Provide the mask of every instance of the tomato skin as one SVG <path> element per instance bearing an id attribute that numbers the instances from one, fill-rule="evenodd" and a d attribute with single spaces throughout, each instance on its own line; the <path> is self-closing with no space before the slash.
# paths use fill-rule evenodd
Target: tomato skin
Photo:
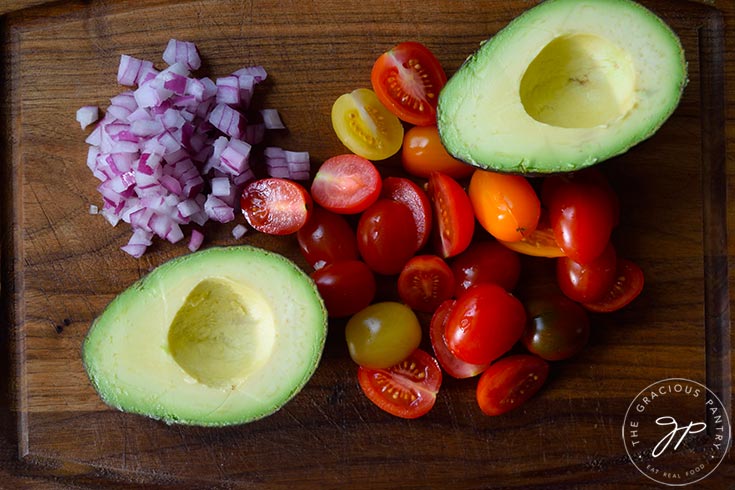
<path id="1" fill-rule="evenodd" d="M 434 255 L 420 255 L 412 258 L 405 265 L 398 278 L 398 292 L 402 301 L 412 309 L 424 312 L 434 312 L 441 303 L 452 297 L 454 290 L 454 277 L 452 271 L 443 259 Z"/>
<path id="2" fill-rule="evenodd" d="M 327 210 L 340 214 L 356 214 L 362 212 L 375 202 L 379 197 L 382 185 L 382 180 L 378 170 L 370 161 L 357 155 L 344 154 L 332 157 L 325 161 L 318 170 L 311 185 L 311 194 L 315 202 Z"/>
<path id="3" fill-rule="evenodd" d="M 452 354 L 445 342 L 444 337 L 444 333 L 447 319 L 457 300 L 446 300 L 436 310 L 432 316 L 430 323 L 430 340 L 436 358 L 444 371 L 451 376 L 458 379 L 463 379 L 473 377 L 484 371 L 490 363 L 478 365 L 464 362 Z"/>
<path id="4" fill-rule="evenodd" d="M 463 252 L 453 259 L 451 266 L 455 279 L 455 294 L 458 298 L 473 285 L 485 282 L 498 284 L 507 291 L 513 290 L 517 284 L 520 276 L 521 268 L 520 257 L 514 252 L 495 241 L 473 243 Z"/>
<path id="5" fill-rule="evenodd" d="M 299 184 L 289 180 L 277 178 L 266 178 L 250 182 L 243 190 L 240 202 L 242 211 L 249 224 L 255 229 L 261 232 L 276 235 L 284 235 L 297 232 L 307 221 L 311 213 L 313 202 L 308 192 Z"/>
<path id="6" fill-rule="evenodd" d="M 388 368 L 403 360 L 417 348 L 421 340 L 422 333 L 420 324 L 414 312 L 409 308 L 401 303 L 388 301 L 372 304 L 356 313 L 349 319 L 345 328 L 345 336 L 351 358 L 359 365 L 375 369 Z"/>
<path id="7" fill-rule="evenodd" d="M 376 292 L 376 282 L 373 273 L 365 263 L 357 260 L 347 260 L 330 263 L 312 273 L 311 277 L 317 285 L 318 290 L 324 301 L 329 316 L 334 318 L 352 315 L 367 307 L 374 299 Z"/>
<path id="8" fill-rule="evenodd" d="M 470 245 L 474 232 L 475 220 L 470 199 L 457 181 L 446 175 L 439 172 L 433 172 L 430 176 L 428 186 L 428 193 L 433 206 L 435 225 L 435 234 L 439 253 L 444 259 L 457 255 L 463 251 Z"/>
<path id="9" fill-rule="evenodd" d="M 617 256 L 613 245 L 609 243 L 604 252 L 588 264 L 580 264 L 567 257 L 557 258 L 556 271 L 557 283 L 564 294 L 571 299 L 578 302 L 592 302 L 602 299 L 608 292 L 615 281 Z"/>
<path id="10" fill-rule="evenodd" d="M 479 380 L 476 395 L 478 404 L 483 413 L 489 416 L 500 415 L 516 408 L 524 403 L 540 390 L 547 379 L 550 367 L 546 361 L 535 355 L 520 354 L 506 357 L 498 361 L 485 370 Z"/>
<path id="11" fill-rule="evenodd" d="M 417 177 L 428 178 L 432 172 L 437 171 L 456 179 L 462 179 L 470 176 L 474 171 L 474 167 L 455 158 L 448 153 L 441 141 L 437 126 L 414 126 L 405 132 L 401 155 L 403 168 L 406 172 Z"/>
<path id="12" fill-rule="evenodd" d="M 395 416 L 408 419 L 418 418 L 429 412 L 434 405 L 442 380 L 441 370 L 436 360 L 424 351 L 417 349 L 405 359 L 387 369 L 372 369 L 361 366 L 358 370 L 358 381 L 361 388 L 370 401 L 383 410 Z"/>
<path id="13" fill-rule="evenodd" d="M 358 259 L 358 254 L 356 236 L 350 225 L 343 216 L 331 212 L 317 206 L 313 208 L 310 218 L 303 227 L 298 230 L 296 235 L 302 255 L 311 266 L 317 269 L 334 262 Z"/>
<path id="14" fill-rule="evenodd" d="M 589 339 L 590 325 L 589 318 L 584 308 L 577 303 L 560 294 L 555 294 L 551 296 L 532 298 L 524 302 L 528 317 L 526 327 L 521 340 L 524 346 L 532 353 L 548 361 L 555 361 L 567 359 L 579 353 L 586 345 Z"/>
<path id="15" fill-rule="evenodd" d="M 398 274 L 416 251 L 417 233 L 414 219 L 408 207 L 403 204 L 385 199 L 380 199 L 363 213 L 358 223 L 357 229 L 358 249 L 363 259 L 372 270 L 379 274 L 388 275 Z"/>
<path id="16" fill-rule="evenodd" d="M 416 226 L 418 239 L 416 249 L 419 250 L 425 246 L 429 238 L 432 227 L 432 208 L 428 196 L 425 191 L 412 181 L 408 179 L 399 177 L 388 177 L 383 180 L 381 198 L 384 198 L 399 202 L 406 205 L 412 213 Z"/>
<path id="17" fill-rule="evenodd" d="M 446 83 L 447 77 L 438 60 L 426 46 L 416 42 L 403 42 L 384 53 L 374 63 L 371 73 L 371 83 L 379 100 L 394 114 L 403 121 L 419 126 L 436 125 L 436 110 L 439 92 Z"/>
<path id="18" fill-rule="evenodd" d="M 581 304 L 589 311 L 599 313 L 607 313 L 616 311 L 626 306 L 639 296 L 644 286 L 644 275 L 642 270 L 635 262 L 619 257 L 617 261 L 616 278 L 613 285 L 606 295 L 601 299 L 595 302 Z"/>
<path id="19" fill-rule="evenodd" d="M 548 177 L 543 181 L 541 191 L 542 202 L 548 207 L 552 201 L 556 190 L 571 182 L 575 182 L 584 185 L 595 187 L 605 194 L 612 207 L 613 217 L 613 228 L 619 224 L 620 212 L 620 205 L 619 198 L 606 177 L 597 167 L 591 167 L 570 174 L 556 175 Z"/>
<path id="20" fill-rule="evenodd" d="M 519 300 L 499 286 L 491 283 L 482 283 L 472 287 L 458 299 L 447 320 L 444 336 L 448 348 L 459 359 L 472 364 L 484 364 L 492 362 L 512 348 L 522 335 L 526 321 L 526 315 L 523 305 Z"/>
<path id="21" fill-rule="evenodd" d="M 540 201 L 527 179 L 521 176 L 497 173 L 478 169 L 473 173 L 469 187 L 469 195 L 475 215 L 482 226 L 492 235 L 498 239 L 509 242 L 521 240 L 532 233 L 537 227 L 541 211 Z"/>

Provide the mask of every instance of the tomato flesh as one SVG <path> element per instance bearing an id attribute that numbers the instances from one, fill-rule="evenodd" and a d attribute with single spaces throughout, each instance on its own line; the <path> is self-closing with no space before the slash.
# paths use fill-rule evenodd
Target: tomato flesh
<path id="1" fill-rule="evenodd" d="M 577 303 L 560 294 L 541 297 L 535 297 L 525 301 L 528 319 L 524 333 L 521 340 L 523 344 L 530 352 L 550 361 L 556 361 L 569 358 L 580 352 L 588 342 L 590 329 L 590 324 L 588 316 L 584 308 Z"/>
<path id="2" fill-rule="evenodd" d="M 474 233 L 475 219 L 469 198 L 458 182 L 446 175 L 439 172 L 433 172 L 430 177 L 428 185 L 428 193 L 434 209 L 435 233 L 439 254 L 444 258 L 455 256 L 462 252 L 470 245 Z"/>
<path id="3" fill-rule="evenodd" d="M 514 252 L 495 241 L 475 242 L 463 252 L 454 258 L 451 265 L 455 280 L 455 295 L 459 296 L 469 289 L 472 285 L 488 282 L 498 284 L 507 291 L 513 290 L 518 282 L 521 270 L 521 264 L 519 256 Z"/>
<path id="4" fill-rule="evenodd" d="M 474 172 L 475 167 L 460 161 L 449 154 L 442 143 L 436 126 L 414 126 L 405 132 L 401 156 L 402 164 L 407 173 L 422 178 L 428 178 L 432 172 L 437 171 L 456 179 L 462 179 L 470 176 Z"/>
<path id="5" fill-rule="evenodd" d="M 343 216 L 331 212 L 319 207 L 314 207 L 310 217 L 303 227 L 297 231 L 296 236 L 301 252 L 305 259 L 313 268 L 318 269 L 328 264 L 340 261 L 357 260 L 358 254 L 356 236 L 350 225 Z"/>
<path id="6" fill-rule="evenodd" d="M 398 279 L 398 292 L 402 301 L 415 310 L 432 313 L 443 302 L 452 297 L 454 290 L 454 277 L 452 271 L 443 259 L 434 255 L 420 255 L 410 259 L 401 272 Z"/>
<path id="7" fill-rule="evenodd" d="M 330 263 L 312 273 L 312 277 L 324 302 L 330 317 L 343 317 L 352 315 L 367 307 L 374 299 L 376 292 L 376 283 L 373 273 L 365 263 L 357 260 L 347 260 Z"/>
<path id="8" fill-rule="evenodd" d="M 626 306 L 639 296 L 643 288 L 644 282 L 644 276 L 643 272 L 639 266 L 628 259 L 618 258 L 617 262 L 616 277 L 614 284 L 603 298 L 595 302 L 587 303 L 582 304 L 588 310 L 593 312 L 604 313 L 616 311 Z"/>
<path id="9" fill-rule="evenodd" d="M 370 401 L 383 410 L 395 416 L 408 419 L 418 418 L 429 412 L 434 405 L 442 380 L 442 374 L 438 362 L 426 352 L 417 349 L 405 359 L 387 369 L 372 369 L 361 366 L 358 370 L 358 381 L 362 390 Z"/>
<path id="10" fill-rule="evenodd" d="M 432 226 L 432 211 L 431 204 L 427 195 L 418 185 L 409 179 L 398 177 L 388 177 L 383 180 L 381 197 L 402 203 L 408 207 L 412 214 L 415 222 L 417 233 L 417 240 L 416 249 L 419 250 L 425 246 L 429 238 Z"/>
<path id="11" fill-rule="evenodd" d="M 415 221 L 408 207 L 401 203 L 381 198 L 363 213 L 358 223 L 357 229 L 358 249 L 363 259 L 373 271 L 385 275 L 399 274 L 403 267 L 413 255 L 416 250 L 417 236 Z"/>
<path id="12" fill-rule="evenodd" d="M 538 356 L 521 354 L 506 357 L 491 365 L 482 375 L 479 380 L 476 393 L 478 405 L 484 414 L 491 416 L 500 415 L 521 406 L 537 392 L 543 386 L 548 376 L 549 364 Z"/>
<path id="13" fill-rule="evenodd" d="M 444 339 L 444 334 L 447 318 L 456 301 L 454 300 L 446 300 L 436 310 L 431 318 L 429 331 L 431 344 L 436 358 L 444 371 L 451 376 L 458 379 L 470 378 L 479 374 L 487 368 L 490 364 L 473 364 L 465 362 L 453 355 L 447 346 Z"/>
<path id="14" fill-rule="evenodd" d="M 261 232 L 276 235 L 284 235 L 297 232 L 308 220 L 313 206 L 312 199 L 306 190 L 299 184 L 289 180 L 277 178 L 267 178 L 250 182 L 244 189 L 240 201 L 242 211 L 248 223 L 255 229 Z"/>
<path id="15" fill-rule="evenodd" d="M 376 60 L 371 72 L 371 83 L 379 100 L 394 114 L 403 121 L 419 126 L 436 125 L 436 110 L 439 93 L 448 79 L 438 60 L 426 46 L 416 42 L 403 42 L 384 53 Z"/>
<path id="16" fill-rule="evenodd" d="M 564 252 L 559 246 L 557 242 L 553 231 L 543 210 L 537 227 L 532 233 L 527 235 L 521 240 L 511 242 L 498 240 L 503 246 L 518 253 L 531 256 L 553 258 L 566 256 Z"/>
<path id="17" fill-rule="evenodd" d="M 593 302 L 599 300 L 608 293 L 616 279 L 616 265 L 617 257 L 613 246 L 609 243 L 604 252 L 588 264 L 580 264 L 567 257 L 557 259 L 556 269 L 557 283 L 564 294 L 571 299 L 578 302 Z"/>
<path id="18" fill-rule="evenodd" d="M 382 185 L 382 181 L 379 171 L 369 160 L 356 155 L 346 154 L 332 157 L 324 162 L 317 171 L 311 186 L 311 193 L 315 202 L 327 210 L 340 214 L 354 214 L 362 212 L 378 199 Z"/>

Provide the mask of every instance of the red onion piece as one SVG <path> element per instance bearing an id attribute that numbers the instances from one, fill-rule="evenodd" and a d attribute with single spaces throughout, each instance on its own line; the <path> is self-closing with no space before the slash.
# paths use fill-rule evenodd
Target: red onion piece
<path id="1" fill-rule="evenodd" d="M 241 224 L 239 224 L 232 228 L 232 235 L 235 239 L 239 239 L 243 237 L 247 231 L 247 227 Z"/>
<path id="2" fill-rule="evenodd" d="M 172 39 L 168 43 L 162 57 L 167 64 L 171 65 L 177 62 L 180 62 L 184 64 L 191 70 L 197 70 L 201 65 L 201 60 L 197 49 L 194 43 Z"/>
<path id="3" fill-rule="evenodd" d="M 197 251 L 201 246 L 203 242 L 204 236 L 202 233 L 195 229 L 196 230 L 192 230 L 190 240 L 188 245 L 189 251 L 193 252 Z"/>
<path id="4" fill-rule="evenodd" d="M 84 106 L 77 110 L 76 115 L 76 119 L 80 124 L 83 131 L 87 126 L 98 120 L 99 112 L 98 107 L 94 106 Z"/>
<path id="5" fill-rule="evenodd" d="M 264 109 L 260 111 L 263 118 L 265 128 L 270 130 L 277 129 L 285 129 L 285 125 L 283 123 L 277 110 L 275 109 Z"/>
<path id="6" fill-rule="evenodd" d="M 123 54 L 120 59 L 117 76 L 118 83 L 122 85 L 132 86 L 136 84 L 137 76 L 142 65 L 142 61 L 131 56 Z"/>

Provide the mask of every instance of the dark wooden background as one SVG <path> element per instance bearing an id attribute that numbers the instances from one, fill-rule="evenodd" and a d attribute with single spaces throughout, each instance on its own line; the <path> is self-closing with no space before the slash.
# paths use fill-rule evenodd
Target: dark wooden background
<path id="1" fill-rule="evenodd" d="M 717 71 L 701 59 L 699 50 L 724 36 L 716 16 L 700 4 L 668 0 L 644 1 L 675 27 L 687 50 L 692 80 L 675 115 L 655 137 L 602 166 L 622 196 L 622 224 L 613 237 L 620 253 L 640 262 L 648 278 L 644 294 L 627 310 L 608 316 L 595 316 L 591 345 L 576 359 L 554 365 L 549 384 L 530 404 L 501 418 L 485 418 L 475 406 L 474 381 L 446 379 L 435 410 L 421 420 L 401 421 L 379 411 L 360 394 L 338 325 L 333 325 L 323 361 L 307 388 L 280 412 L 256 424 L 219 430 L 171 426 L 106 409 L 89 385 L 79 359 L 79 347 L 91 321 L 113 297 L 149 269 L 185 251 L 184 245 L 158 244 L 139 262 L 117 251 L 129 233 L 87 213 L 89 204 L 98 204 L 94 180 L 85 167 L 86 146 L 73 114 L 83 104 L 107 105 L 107 100 L 121 90 L 114 81 L 120 53 L 158 61 L 169 37 L 196 41 L 205 61 L 202 73 L 217 77 L 247 64 L 264 64 L 271 76 L 261 95 L 266 104 L 280 109 L 290 133 L 276 141 L 290 148 L 308 150 L 317 163 L 343 150 L 330 128 L 328 111 L 337 95 L 369 84 L 369 70 L 376 55 L 402 40 L 419 40 L 433 49 L 450 75 L 478 44 L 536 1 L 523 0 L 358 2 L 354 1 L 93 1 L 43 2 L 14 0 L 0 7 L 3 44 L 2 196 L 2 369 L 0 373 L 0 489 L 113 488 L 539 488 L 633 489 L 661 487 L 643 478 L 626 458 L 619 427 L 630 401 L 643 387 L 666 377 L 706 378 L 705 317 L 705 279 L 715 277 L 717 260 L 706 262 L 702 218 L 710 201 L 702 162 L 723 131 L 721 122 L 709 120 L 710 101 L 699 93 L 704 79 Z M 732 191 L 735 157 L 735 41 L 731 35 L 725 43 L 727 182 Z M 714 474 L 693 488 L 734 489 L 735 467 L 731 454 Z M 299 259 L 293 240 L 251 235 L 246 240 Z M 227 227 L 212 228 L 208 245 L 233 243 Z M 729 27 L 735 24 L 735 1 L 715 1 Z M 735 208 L 731 200 L 715 202 L 714 214 L 726 207 L 727 230 L 733 231 Z M 549 262 L 526 261 L 527 276 L 544 276 Z M 719 254 L 734 268 L 735 244 Z"/>

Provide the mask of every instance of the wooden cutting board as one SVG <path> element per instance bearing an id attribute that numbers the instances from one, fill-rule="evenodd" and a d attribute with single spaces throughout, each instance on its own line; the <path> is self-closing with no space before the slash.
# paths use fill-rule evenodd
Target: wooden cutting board
<path id="1" fill-rule="evenodd" d="M 119 251 L 130 233 L 123 225 L 112 229 L 102 217 L 88 214 L 89 204 L 100 204 L 95 179 L 87 169 L 85 135 L 73 118 L 78 106 L 107 104 L 122 89 L 114 82 L 120 54 L 158 61 L 170 37 L 197 42 L 205 63 L 199 75 L 220 76 L 246 65 L 263 64 L 271 76 L 259 95 L 265 105 L 279 109 L 290 132 L 272 141 L 289 149 L 309 151 L 315 165 L 344 150 L 330 128 L 330 105 L 340 94 L 368 85 L 374 57 L 402 40 L 417 40 L 432 48 L 450 75 L 481 42 L 535 2 L 519 0 L 362 2 L 340 1 L 132 1 L 62 2 L 7 15 L 5 35 L 8 144 L 3 149 L 3 292 L 11 324 L 12 384 L 19 456 L 35 472 L 51 475 L 76 475 L 93 485 L 159 485 L 174 488 L 564 488 L 658 488 L 635 469 L 626 456 L 620 434 L 627 406 L 645 386 L 663 378 L 682 377 L 704 382 L 729 404 L 731 397 L 725 197 L 724 108 L 721 67 L 724 30 L 719 12 L 695 3 L 646 0 L 681 36 L 689 64 L 690 81 L 678 111 L 654 137 L 601 167 L 621 196 L 622 218 L 613 238 L 620 254 L 638 262 L 646 274 L 645 292 L 627 310 L 594 318 L 590 346 L 575 359 L 554 364 L 549 383 L 531 403 L 499 418 L 484 417 L 474 402 L 475 381 L 446 378 L 434 410 L 417 421 L 400 420 L 383 413 L 361 395 L 338 323 L 332 324 L 325 355 L 312 381 L 291 403 L 271 417 L 246 426 L 218 429 L 172 426 L 108 409 L 90 386 L 80 360 L 80 346 L 91 322 L 112 298 L 156 265 L 187 252 L 185 245 L 157 244 L 139 261 Z M 242 241 L 280 252 L 303 265 L 293 237 L 274 238 L 252 233 Z M 707 481 L 707 488 L 730 488 L 735 474 L 731 455 Z M 206 246 L 234 244 L 228 224 L 209 228 Z M 548 272 L 550 262 L 524 261 L 529 279 Z M 400 165 L 394 157 L 386 167 Z"/>

